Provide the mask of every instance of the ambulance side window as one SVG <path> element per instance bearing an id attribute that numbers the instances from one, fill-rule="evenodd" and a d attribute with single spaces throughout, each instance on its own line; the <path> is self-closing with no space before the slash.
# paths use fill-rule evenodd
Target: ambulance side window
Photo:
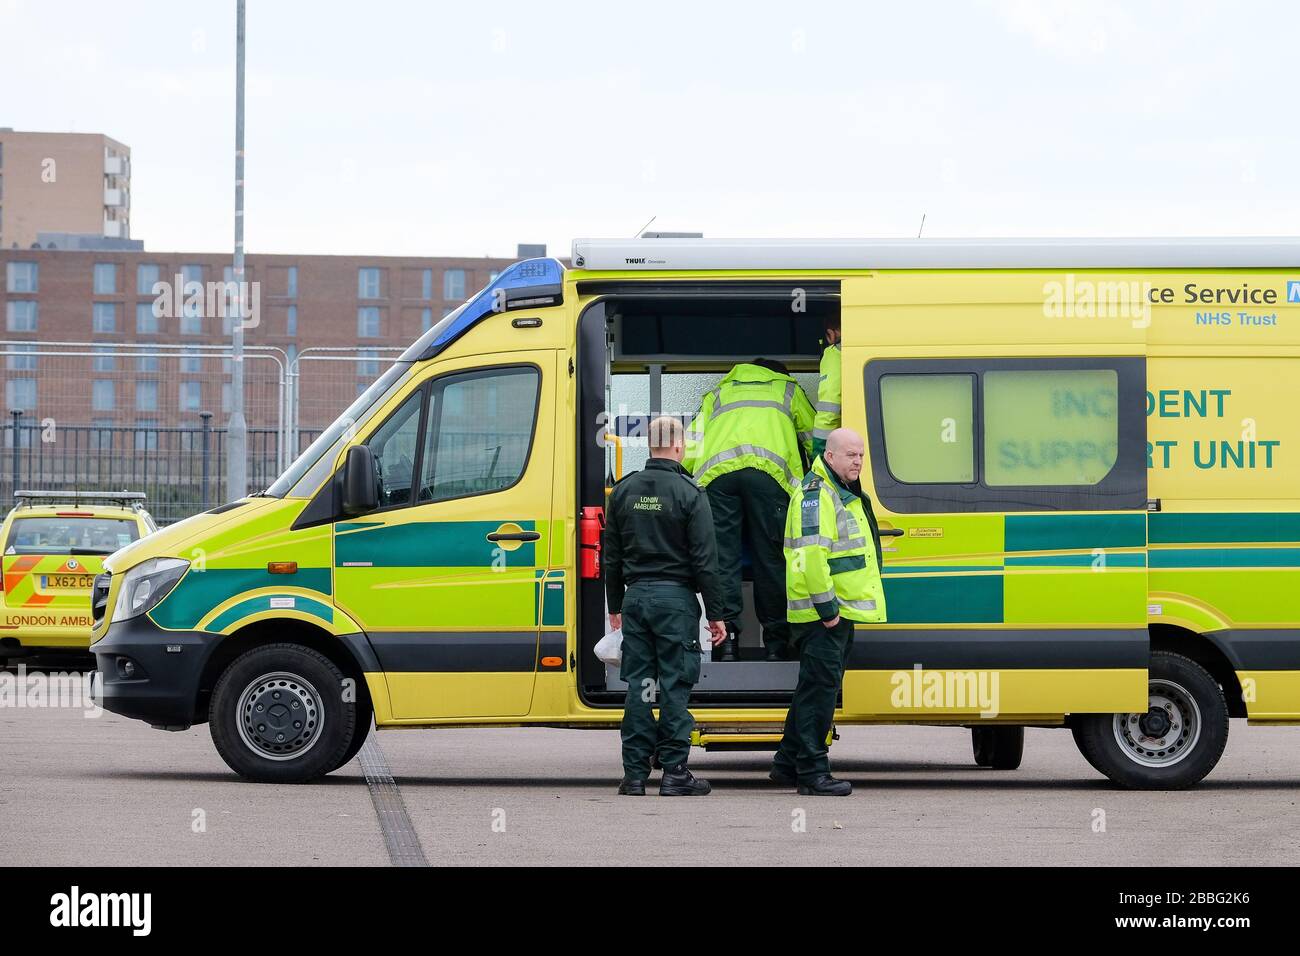
<path id="1" fill-rule="evenodd" d="M 379 509 L 404 506 L 411 502 L 411 493 L 418 451 L 421 412 L 425 391 L 421 389 L 409 397 L 369 438 L 366 443 L 372 451 L 376 466 Z"/>
<path id="2" fill-rule="evenodd" d="M 450 375 L 433 382 L 423 442 L 423 458 L 416 502 L 421 504 L 501 491 L 515 484 L 523 476 L 529 456 L 538 406 L 540 374 L 536 367 L 520 366 Z"/>

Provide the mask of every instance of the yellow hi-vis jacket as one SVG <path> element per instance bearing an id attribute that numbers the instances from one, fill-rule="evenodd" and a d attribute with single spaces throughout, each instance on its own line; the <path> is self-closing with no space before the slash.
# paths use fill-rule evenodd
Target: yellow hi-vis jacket
<path id="1" fill-rule="evenodd" d="M 820 363 L 818 390 L 813 435 L 813 453 L 820 456 L 830 432 L 841 426 L 841 352 L 839 343 L 826 347 Z"/>
<path id="2" fill-rule="evenodd" d="M 686 433 L 686 454 L 683 464 L 703 487 L 720 475 L 750 467 L 766 472 L 792 493 L 804 473 L 804 455 L 811 459 L 811 431 L 815 412 L 803 391 L 792 376 L 747 363 L 737 364 L 714 389 L 705 395 L 700 408 Z"/>
<path id="3" fill-rule="evenodd" d="M 886 621 L 886 607 L 876 544 L 862 498 L 839 483 L 819 456 L 791 500 L 787 517 L 784 546 L 786 566 L 787 620 L 796 623 L 833 620 L 837 614 L 856 622 L 877 623 Z"/>

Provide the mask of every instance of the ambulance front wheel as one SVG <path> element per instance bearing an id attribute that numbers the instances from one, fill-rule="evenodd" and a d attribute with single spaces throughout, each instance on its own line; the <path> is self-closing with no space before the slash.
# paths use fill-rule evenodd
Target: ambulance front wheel
<path id="1" fill-rule="evenodd" d="M 1013 726 L 995 726 L 993 727 L 972 727 L 972 743 L 975 762 L 980 767 L 1003 770 L 1013 770 L 1019 768 L 1023 756 L 1024 728 Z"/>
<path id="2" fill-rule="evenodd" d="M 301 783 L 315 780 L 340 766 L 352 754 L 356 736 L 369 731 L 360 724 L 369 702 L 359 704 L 346 689 L 352 686 L 334 663 L 316 651 L 300 645 L 281 643 L 255 648 L 235 659 L 225 670 L 214 688 L 209 711 L 210 732 L 217 750 L 231 769 L 252 781 L 278 783 Z"/>
<path id="3" fill-rule="evenodd" d="M 1141 712 L 1077 716 L 1073 727 L 1076 744 L 1087 761 L 1121 788 L 1149 790 L 1178 790 L 1194 786 L 1214 768 L 1224 751 L 1229 730 L 1229 715 L 1223 691 L 1213 677 L 1201 666 L 1183 655 L 1156 650 L 1150 654 L 1147 709 Z"/>

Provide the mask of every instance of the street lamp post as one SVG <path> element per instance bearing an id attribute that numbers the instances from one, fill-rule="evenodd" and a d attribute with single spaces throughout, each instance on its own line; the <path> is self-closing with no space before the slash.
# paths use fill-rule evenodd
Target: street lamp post
<path id="1" fill-rule="evenodd" d="M 236 500 L 247 493 L 247 425 L 244 412 L 243 319 L 249 299 L 245 291 L 244 276 L 244 144 L 245 0 L 237 0 L 235 192 L 233 279 L 239 292 L 239 307 L 232 323 L 231 401 L 227 432 L 227 500 Z M 228 295 L 222 299 L 230 303 Z"/>

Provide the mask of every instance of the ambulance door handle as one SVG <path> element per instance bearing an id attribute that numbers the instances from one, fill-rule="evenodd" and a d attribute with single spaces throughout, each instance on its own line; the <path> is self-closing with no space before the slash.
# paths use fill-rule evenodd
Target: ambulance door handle
<path id="1" fill-rule="evenodd" d="M 541 538 L 540 533 L 535 531 L 498 531 L 487 534 L 487 540 L 492 542 L 505 541 L 535 541 Z"/>
<path id="2" fill-rule="evenodd" d="M 882 537 L 888 537 L 905 536 L 905 529 L 895 528 L 879 528 L 879 535 Z"/>

